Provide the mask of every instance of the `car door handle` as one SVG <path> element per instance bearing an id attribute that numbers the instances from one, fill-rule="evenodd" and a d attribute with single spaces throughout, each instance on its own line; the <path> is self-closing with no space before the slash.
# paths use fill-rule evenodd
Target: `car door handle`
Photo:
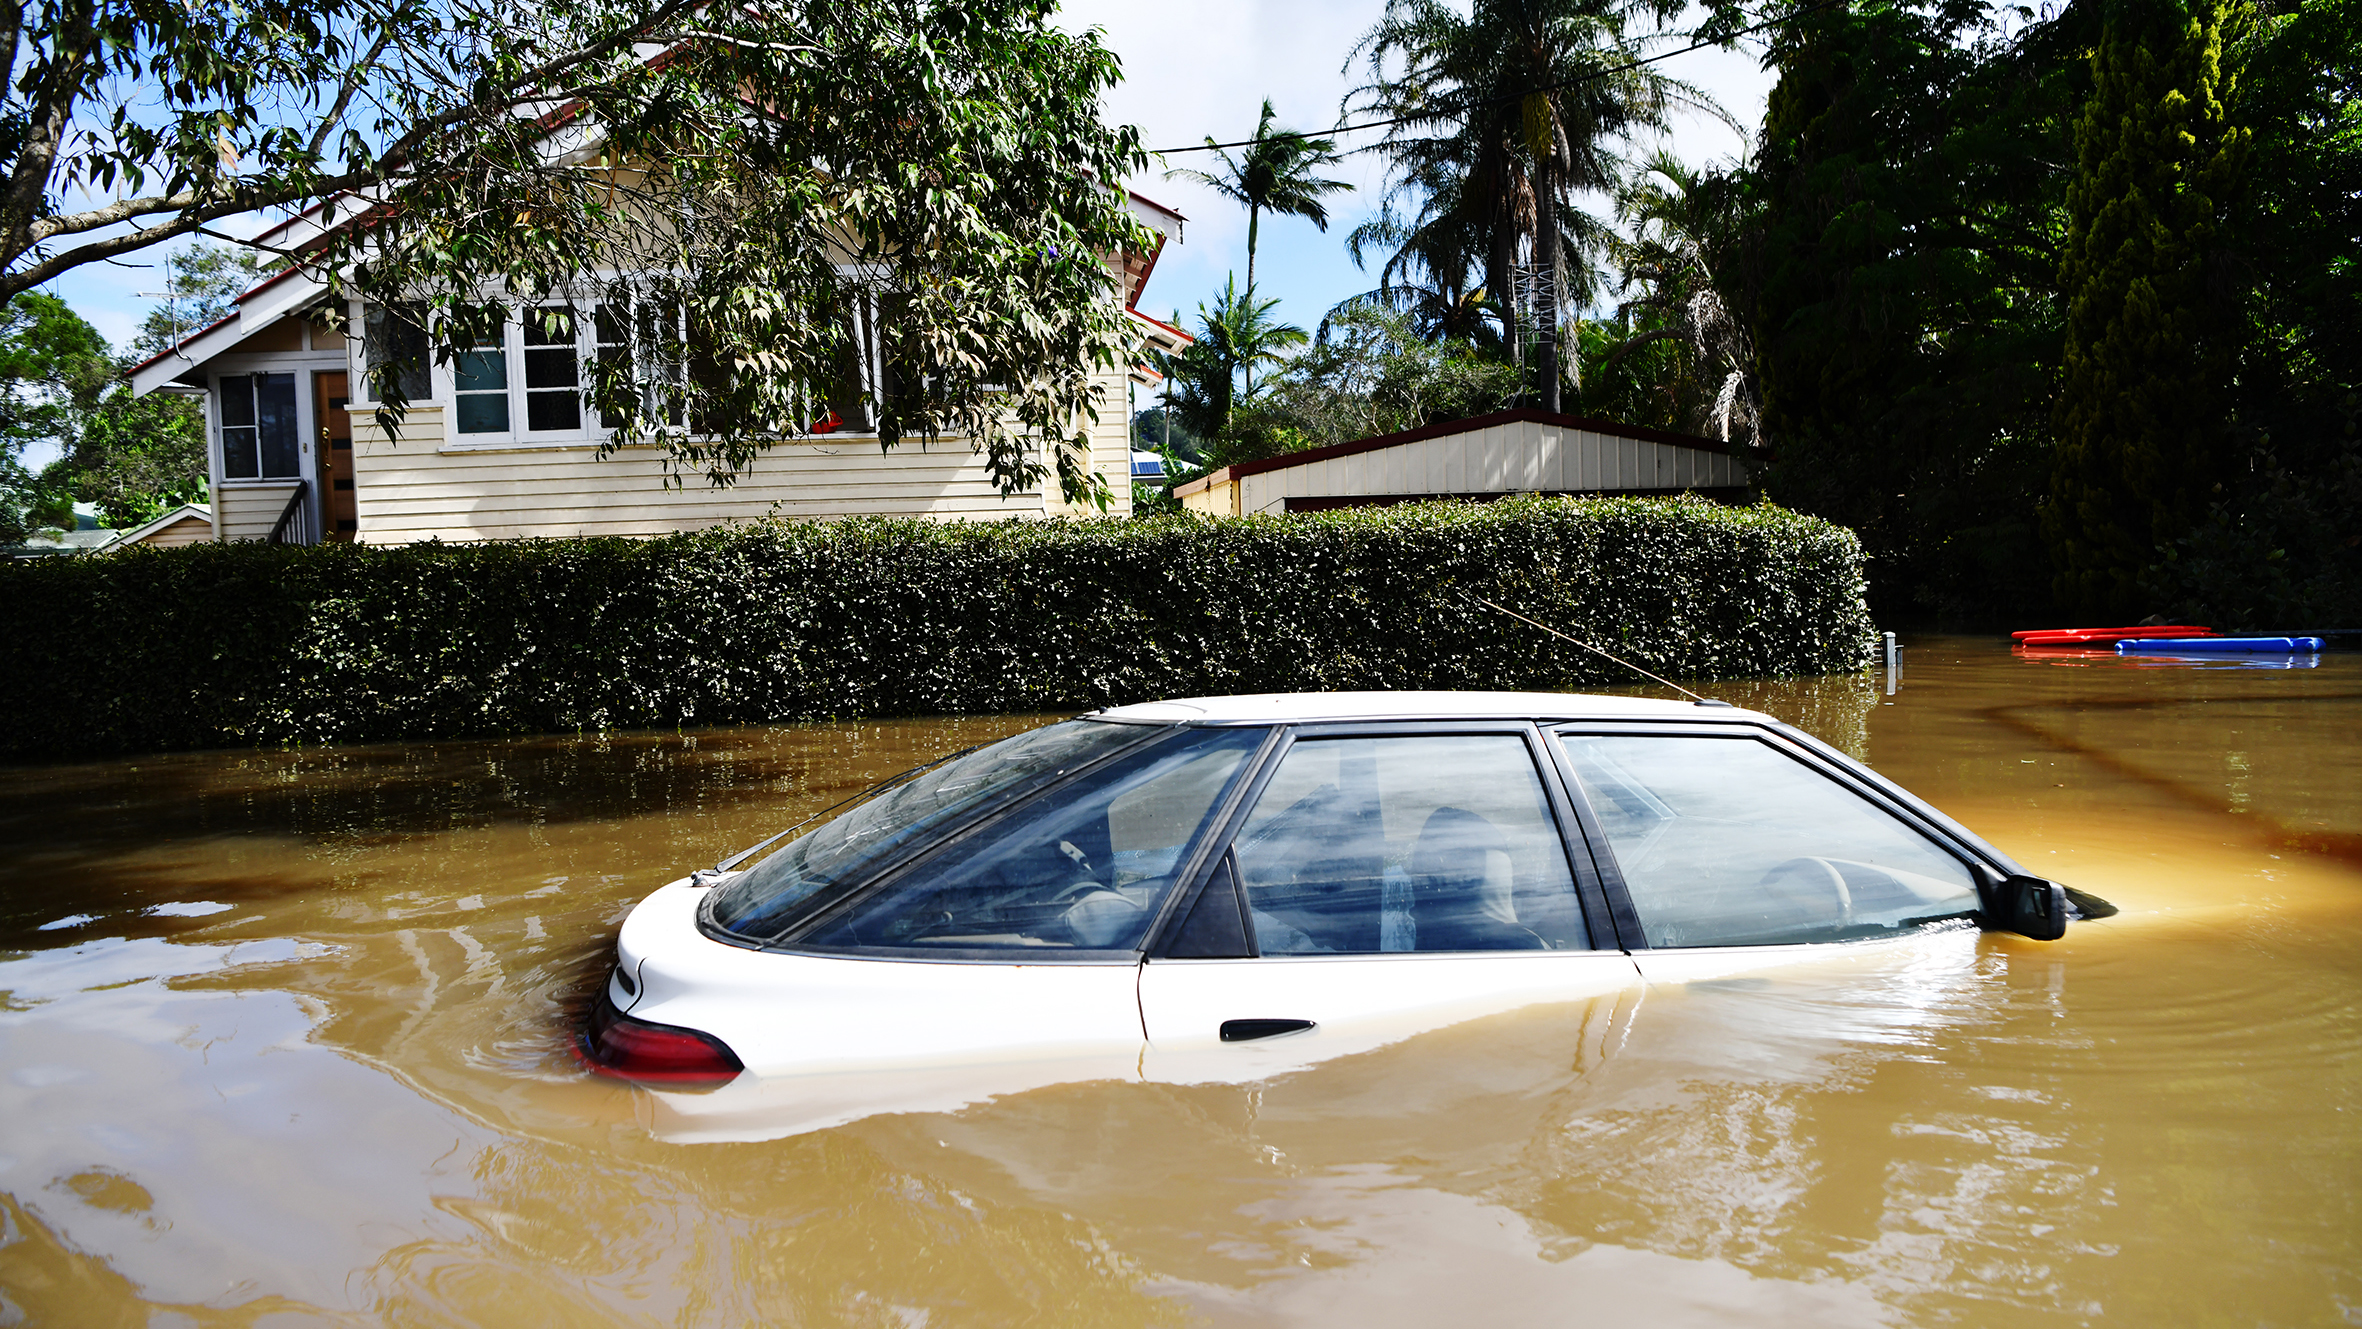
<path id="1" fill-rule="evenodd" d="M 1316 1028 L 1315 1023 L 1307 1019 L 1240 1019 L 1224 1021 L 1220 1027 L 1220 1039 L 1225 1042 L 1249 1041 L 1274 1037 Z"/>

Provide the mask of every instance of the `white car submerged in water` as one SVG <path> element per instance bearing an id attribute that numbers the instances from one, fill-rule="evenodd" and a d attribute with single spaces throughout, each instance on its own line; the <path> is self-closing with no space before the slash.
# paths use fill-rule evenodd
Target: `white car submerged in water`
<path id="1" fill-rule="evenodd" d="M 1834 953 L 1877 939 L 1983 926 L 2053 940 L 2071 918 L 2113 912 L 2104 903 L 2036 877 L 1938 811 L 1824 744 L 1767 716 L 1718 704 L 1552 694 L 1399 692 L 1245 696 L 1161 702 L 1107 709 L 948 758 L 881 786 L 829 820 L 660 889 L 632 911 L 582 1045 L 594 1068 L 659 1085 L 747 1082 L 1053 1061 L 1160 1079 L 1242 1081 L 1474 1015 Z"/>

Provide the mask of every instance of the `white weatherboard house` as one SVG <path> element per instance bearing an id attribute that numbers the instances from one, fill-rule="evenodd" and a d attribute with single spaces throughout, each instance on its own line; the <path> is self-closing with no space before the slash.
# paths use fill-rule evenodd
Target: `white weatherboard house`
<path id="1" fill-rule="evenodd" d="M 1558 495 L 1695 492 L 1714 499 L 1740 500 L 1749 482 L 1749 471 L 1730 445 L 1695 436 L 1522 408 L 1221 468 L 1174 490 L 1185 509 L 1217 515 L 1301 512 L 1444 498 L 1487 500 L 1519 492 Z"/>
<path id="2" fill-rule="evenodd" d="M 779 439 L 730 487 L 713 487 L 694 474 L 667 488 L 661 448 L 643 445 L 598 458 L 605 431 L 581 396 L 581 362 L 600 353 L 602 318 L 580 309 L 570 341 L 547 345 L 543 321 L 512 312 L 502 344 L 432 368 L 396 439 L 375 428 L 363 387 L 362 340 L 328 326 L 326 285 L 302 268 L 289 268 L 238 296 L 234 312 L 131 371 L 134 392 L 181 392 L 202 398 L 210 444 L 211 538 L 222 540 L 413 542 L 589 535 L 658 535 L 769 515 L 812 518 L 863 514 L 976 520 L 1077 514 L 1055 490 L 1002 496 L 967 438 L 906 439 L 889 450 L 857 427 Z M 1097 410 L 1087 467 L 1107 480 L 1116 514 L 1130 511 L 1129 382 L 1121 370 L 1094 376 Z M 1137 302 L 1166 240 L 1185 219 L 1134 194 L 1130 208 L 1159 238 L 1150 252 L 1110 257 L 1111 289 L 1149 345 L 1177 352 L 1190 338 L 1138 312 Z M 264 246 L 299 251 L 323 234 L 316 208 L 256 237 Z M 369 312 L 356 301 L 342 308 L 347 329 L 364 329 Z"/>

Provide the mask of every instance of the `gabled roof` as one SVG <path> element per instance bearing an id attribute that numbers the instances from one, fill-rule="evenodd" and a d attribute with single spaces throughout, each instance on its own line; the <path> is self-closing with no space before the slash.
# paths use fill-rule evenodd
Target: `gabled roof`
<path id="1" fill-rule="evenodd" d="M 92 552 L 122 548 L 135 544 L 181 521 L 194 518 L 212 524 L 212 513 L 209 505 L 188 503 L 172 509 L 136 527 L 114 533 L 114 537 Z"/>

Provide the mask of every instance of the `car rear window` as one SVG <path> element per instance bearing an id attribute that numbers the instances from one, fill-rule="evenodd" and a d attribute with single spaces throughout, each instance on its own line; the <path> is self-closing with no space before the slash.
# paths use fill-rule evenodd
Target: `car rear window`
<path id="1" fill-rule="evenodd" d="M 1019 791 L 1168 732 L 1168 728 L 1079 719 L 1031 731 L 957 757 L 857 805 L 791 841 L 715 891 L 708 916 L 714 925 L 749 940 L 770 940 L 795 920 L 804 904 L 834 886 L 856 882 L 931 839 L 930 832 L 945 831 Z"/>
<path id="2" fill-rule="evenodd" d="M 883 887 L 796 937 L 796 945 L 818 948 L 934 952 L 991 952 L 1124 951 L 1138 948 L 1208 823 L 1266 736 L 1253 728 L 1194 728 L 1124 753 L 1033 795 L 978 827 L 953 835 Z"/>

